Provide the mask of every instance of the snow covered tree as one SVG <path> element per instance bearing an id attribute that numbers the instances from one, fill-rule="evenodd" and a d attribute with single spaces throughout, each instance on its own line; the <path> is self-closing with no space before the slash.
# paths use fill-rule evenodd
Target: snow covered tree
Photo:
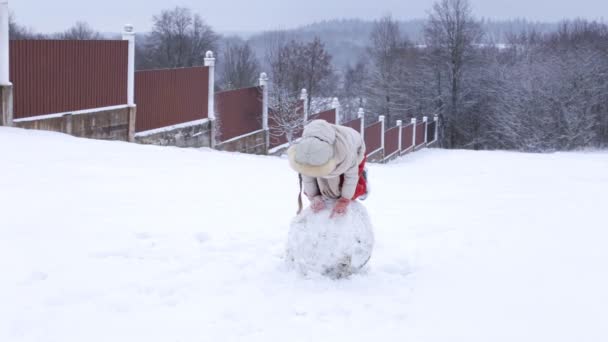
<path id="1" fill-rule="evenodd" d="M 365 99 L 366 85 L 368 81 L 368 71 L 364 61 L 359 61 L 353 66 L 347 66 L 343 72 L 342 86 L 340 90 L 341 108 L 342 117 L 344 121 L 348 121 L 357 118 L 358 109 L 365 106 Z"/>
<path id="2" fill-rule="evenodd" d="M 297 58 L 297 62 L 301 67 L 301 71 L 304 76 L 304 84 L 302 88 L 308 89 L 308 107 L 314 109 L 312 105 L 312 99 L 322 94 L 326 94 L 332 90 L 331 82 L 333 74 L 333 70 L 331 62 L 332 57 L 326 50 L 324 45 L 318 36 L 313 39 L 313 40 L 299 47 L 296 53 Z"/>
<path id="3" fill-rule="evenodd" d="M 295 140 L 296 136 L 303 128 L 306 123 L 306 119 L 304 115 L 303 107 L 304 103 L 300 98 L 299 93 L 287 92 L 284 88 L 276 87 L 271 87 L 269 94 L 269 114 L 271 123 L 270 128 L 270 135 L 273 137 L 285 137 L 290 145 Z"/>
<path id="4" fill-rule="evenodd" d="M 370 46 L 368 50 L 369 62 L 368 82 L 366 88 L 366 93 L 368 113 L 375 116 L 382 115 L 386 117 L 388 123 L 392 122 L 395 116 L 403 110 L 399 105 L 398 99 L 402 94 L 399 93 L 400 84 L 406 81 L 404 74 L 403 62 L 404 52 L 407 42 L 401 35 L 398 22 L 394 20 L 389 15 L 375 22 L 370 37 Z"/>
<path id="5" fill-rule="evenodd" d="M 334 92 L 336 87 L 333 69 L 331 63 L 331 55 L 326 51 L 323 43 L 318 37 L 309 42 L 302 42 L 287 39 L 287 35 L 277 32 L 273 39 L 267 43 L 266 59 L 270 70 L 273 88 L 277 87 L 283 89 L 277 93 L 284 94 L 298 94 L 303 88 L 308 90 L 308 106 L 314 110 L 315 104 L 319 103 L 318 98 Z"/>
<path id="6" fill-rule="evenodd" d="M 36 39 L 43 39 L 45 35 L 34 33 L 32 30 L 25 27 L 16 22 L 16 19 L 13 13 L 9 13 L 9 39 L 13 40 Z"/>
<path id="7" fill-rule="evenodd" d="M 467 69 L 472 63 L 476 51 L 474 44 L 480 41 L 482 34 L 481 26 L 473 17 L 471 8 L 468 0 L 442 0 L 434 4 L 425 29 L 425 40 L 430 53 L 432 63 L 436 66 L 434 82 L 436 86 L 438 100 L 437 107 L 444 130 L 443 141 L 446 147 L 459 146 L 464 140 L 460 135 L 468 129 L 462 125 L 460 117 L 466 110 L 464 95 L 469 91 L 466 87 Z"/>
<path id="8" fill-rule="evenodd" d="M 204 65 L 204 59 L 206 51 L 216 49 L 219 37 L 210 26 L 206 24 L 199 14 L 194 13 L 188 8 L 180 7 L 176 7 L 171 10 L 163 10 L 160 14 L 153 17 L 153 27 L 152 31 L 147 38 L 147 45 L 145 51 L 146 60 L 145 65 L 152 68 L 170 68 L 200 66 Z"/>
<path id="9" fill-rule="evenodd" d="M 260 70 L 260 65 L 253 51 L 248 43 L 238 39 L 234 39 L 225 43 L 221 53 L 221 57 L 218 61 L 219 80 L 220 87 L 225 90 L 236 89 L 254 86 L 257 82 Z"/>
<path id="10" fill-rule="evenodd" d="M 103 36 L 98 32 L 91 28 L 89 24 L 85 22 L 80 21 L 77 22 L 71 27 L 65 31 L 57 35 L 57 39 L 68 40 L 98 40 L 103 39 Z"/>

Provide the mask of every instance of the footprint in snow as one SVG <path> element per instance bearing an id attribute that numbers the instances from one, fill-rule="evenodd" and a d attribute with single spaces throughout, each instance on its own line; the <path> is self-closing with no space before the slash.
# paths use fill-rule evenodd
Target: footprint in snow
<path id="1" fill-rule="evenodd" d="M 207 233 L 201 232 L 194 234 L 195 241 L 196 239 L 200 244 L 207 242 L 210 238 L 210 237 Z"/>

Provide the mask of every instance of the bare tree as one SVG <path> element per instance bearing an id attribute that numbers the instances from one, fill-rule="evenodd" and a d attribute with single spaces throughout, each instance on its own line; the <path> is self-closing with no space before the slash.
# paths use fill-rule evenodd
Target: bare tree
<path id="1" fill-rule="evenodd" d="M 567 25 L 563 25 L 557 33 L 545 35 L 531 33 L 532 37 L 520 36 L 518 41 L 527 43 L 512 49 L 509 62 L 504 65 L 503 80 L 495 110 L 490 113 L 491 127 L 485 146 L 538 152 L 560 150 L 569 150 L 587 146 L 602 146 L 604 137 L 602 127 L 608 112 L 608 83 L 605 77 L 608 73 L 608 62 L 603 57 L 607 51 L 601 41 L 608 42 L 608 34 L 601 35 L 602 29 L 584 33 L 586 28 Z M 595 38 L 587 39 L 596 34 Z"/>
<path id="2" fill-rule="evenodd" d="M 91 28 L 89 24 L 85 22 L 80 21 L 77 22 L 71 27 L 65 31 L 57 35 L 57 39 L 68 40 L 100 40 L 104 37 L 98 32 Z"/>
<path id="3" fill-rule="evenodd" d="M 204 64 L 204 58 L 207 50 L 215 50 L 219 36 L 214 32 L 210 26 L 205 23 L 199 14 L 194 14 L 190 9 L 181 7 L 176 7 L 171 10 L 163 10 L 160 14 L 153 17 L 153 28 L 147 40 L 146 53 L 147 60 L 146 65 L 154 68 L 163 67 L 171 68 L 182 67 L 200 66 Z"/>
<path id="4" fill-rule="evenodd" d="M 225 43 L 218 63 L 219 75 L 219 82 L 224 90 L 244 88 L 255 85 L 258 79 L 260 70 L 260 65 L 256 57 L 249 44 L 241 40 L 233 40 Z"/>
<path id="5" fill-rule="evenodd" d="M 463 100 L 466 89 L 463 89 L 465 82 L 467 67 L 472 63 L 472 59 L 475 53 L 475 43 L 479 42 L 482 32 L 480 25 L 473 17 L 471 8 L 468 0 L 442 0 L 434 4 L 433 9 L 429 16 L 428 23 L 425 29 L 426 45 L 431 49 L 432 63 L 437 66 L 435 82 L 437 85 L 438 109 L 445 129 L 444 142 L 449 147 L 458 145 L 459 139 L 458 132 L 467 129 L 458 126 L 459 115 L 464 112 Z"/>
<path id="6" fill-rule="evenodd" d="M 294 46 L 297 50 L 295 54 L 297 59 L 297 63 L 301 66 L 301 71 L 304 76 L 304 87 L 308 92 L 308 107 L 312 108 L 311 103 L 314 98 L 323 93 L 331 92 L 333 90 L 330 82 L 332 78 L 333 72 L 331 61 L 331 55 L 325 50 L 325 46 L 319 37 L 315 37 L 312 41 L 304 45 L 298 46 Z"/>
<path id="7" fill-rule="evenodd" d="M 331 63 L 331 56 L 326 50 L 321 40 L 317 37 L 309 42 L 305 43 L 294 40 L 288 40 L 285 33 L 278 32 L 268 41 L 267 45 L 266 58 L 270 71 L 273 87 L 281 88 L 280 94 L 287 93 L 297 93 L 303 88 L 307 89 L 309 96 L 308 103 L 309 107 L 315 102 L 315 98 L 335 91 L 336 84 L 333 69 Z"/>
<path id="8" fill-rule="evenodd" d="M 366 91 L 368 102 L 368 113 L 375 116 L 380 115 L 384 115 L 390 123 L 399 110 L 397 98 L 401 95 L 398 88 L 400 83 L 404 82 L 403 71 L 403 56 L 407 41 L 402 36 L 400 31 L 398 22 L 393 20 L 391 16 L 386 16 L 375 22 L 370 37 L 370 45 L 368 53 L 370 63 L 369 70 L 369 80 Z"/>
<path id="9" fill-rule="evenodd" d="M 32 30 L 25 27 L 17 23 L 14 15 L 10 12 L 9 19 L 9 39 L 13 40 L 34 39 L 41 39 L 45 37 L 43 35 L 34 33 Z"/>
<path id="10" fill-rule="evenodd" d="M 368 80 L 368 71 L 364 62 L 360 61 L 353 66 L 347 66 L 343 72 L 342 86 L 340 91 L 341 111 L 345 120 L 351 120 L 355 118 L 359 108 L 364 107 L 365 105 L 365 86 Z"/>
<path id="11" fill-rule="evenodd" d="M 269 113 L 271 121 L 270 130 L 270 135 L 274 137 L 285 137 L 290 145 L 292 144 L 297 135 L 303 128 L 306 123 L 306 119 L 303 110 L 303 102 L 299 97 L 299 93 L 289 92 L 282 88 L 274 87 L 269 94 Z"/>

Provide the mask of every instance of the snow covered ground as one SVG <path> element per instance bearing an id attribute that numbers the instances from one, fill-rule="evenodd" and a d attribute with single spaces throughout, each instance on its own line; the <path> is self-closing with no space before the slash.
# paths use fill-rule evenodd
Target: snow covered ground
<path id="1" fill-rule="evenodd" d="M 376 244 L 368 273 L 337 281 L 317 277 L 305 278 L 284 268 L 283 258 L 289 223 L 296 210 L 297 180 L 285 161 L 278 158 L 78 139 L 55 133 L 0 128 L 0 341 L 147 341 L 608 341 L 608 152 L 537 154 L 430 150 L 418 152 L 390 164 L 370 166 L 372 193 L 366 204 L 375 226 Z"/>

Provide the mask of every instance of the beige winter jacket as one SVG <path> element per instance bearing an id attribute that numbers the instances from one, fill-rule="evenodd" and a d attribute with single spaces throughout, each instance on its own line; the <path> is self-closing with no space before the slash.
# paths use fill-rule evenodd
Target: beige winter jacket
<path id="1" fill-rule="evenodd" d="M 334 135 L 328 129 L 335 130 L 334 157 L 335 167 L 327 176 L 321 177 L 311 177 L 302 175 L 305 194 L 310 198 L 321 195 L 327 198 L 337 199 L 341 197 L 351 199 L 354 197 L 359 177 L 359 165 L 364 158 L 365 154 L 365 144 L 361 134 L 352 128 L 330 124 L 325 124 L 321 125 L 309 125 L 304 129 L 303 138 L 311 136 L 318 137 L 325 139 Z M 344 182 L 340 190 L 340 176 L 344 174 Z"/>

